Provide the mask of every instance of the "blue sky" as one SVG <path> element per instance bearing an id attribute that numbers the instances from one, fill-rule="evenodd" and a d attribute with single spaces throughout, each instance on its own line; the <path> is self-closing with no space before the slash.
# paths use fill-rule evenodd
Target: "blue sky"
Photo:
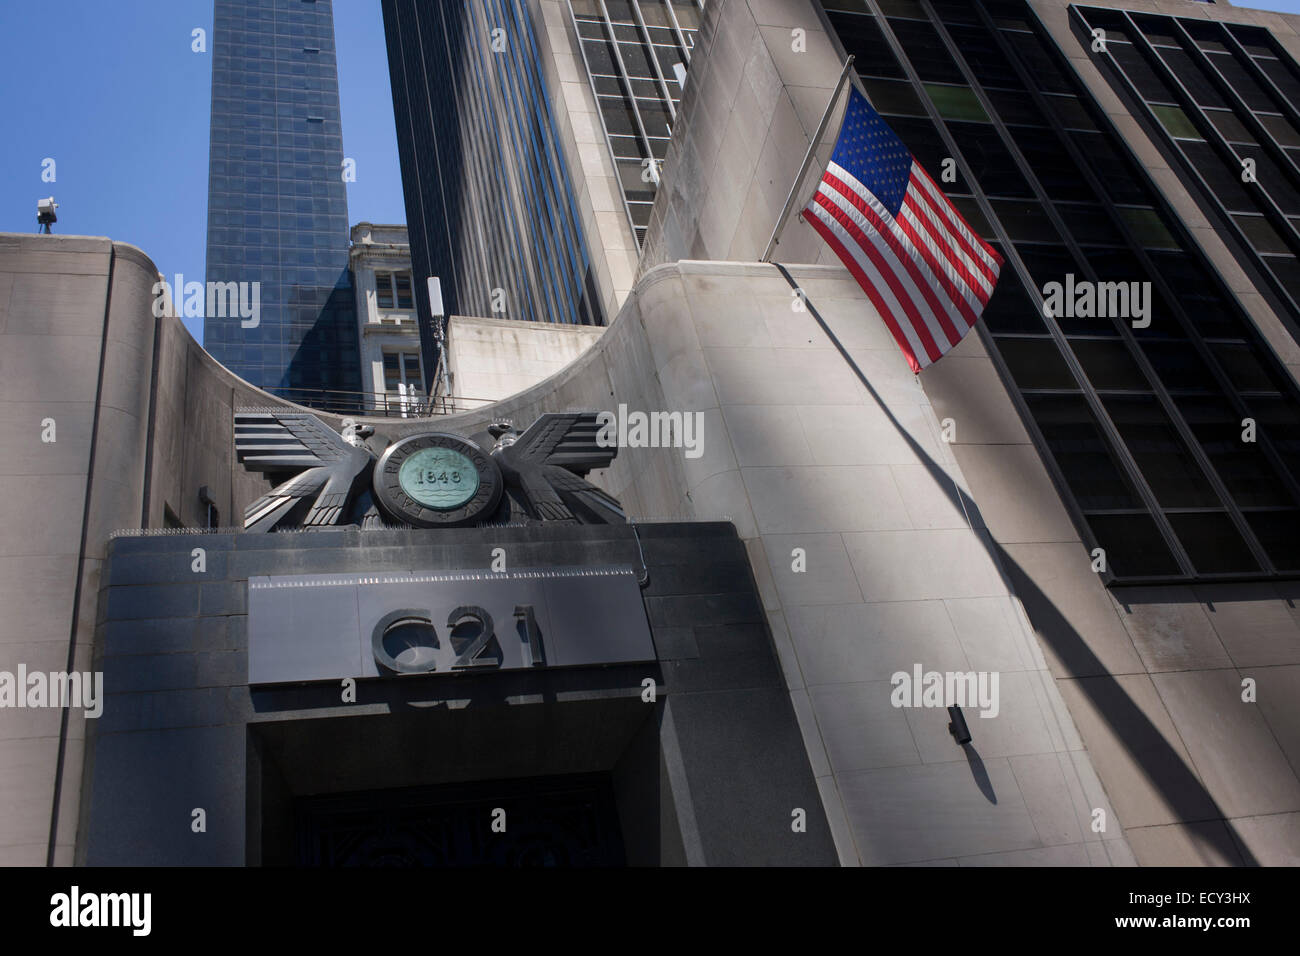
<path id="1" fill-rule="evenodd" d="M 0 231 L 34 232 L 36 199 L 53 194 L 59 203 L 57 233 L 107 236 L 139 246 L 169 279 L 179 271 L 189 279 L 204 279 L 211 59 L 191 50 L 193 28 L 205 28 L 211 50 L 212 0 L 0 0 L 0 109 L 7 133 L 0 154 Z M 380 0 L 334 0 L 345 155 L 357 161 L 357 181 L 347 185 L 350 221 L 405 222 Z M 54 158 L 56 181 L 42 182 L 42 162 Z M 201 338 L 201 318 L 185 321 L 194 337 Z"/>
<path id="2" fill-rule="evenodd" d="M 208 129 L 211 69 L 210 55 L 191 51 L 192 29 L 205 28 L 211 50 L 212 0 L 0 0 L 0 101 L 8 140 L 0 155 L 0 231 L 35 231 L 35 200 L 52 194 L 60 204 L 58 233 L 108 236 L 140 246 L 169 278 L 180 271 L 189 279 L 204 279 Z M 379 0 L 334 0 L 345 155 L 357 161 L 357 181 L 347 186 L 350 221 L 405 222 Z M 1255 0 L 1238 5 L 1300 13 L 1300 0 Z M 56 182 L 42 182 L 42 162 L 54 158 Z M 186 320 L 192 334 L 201 339 L 201 319 Z"/>

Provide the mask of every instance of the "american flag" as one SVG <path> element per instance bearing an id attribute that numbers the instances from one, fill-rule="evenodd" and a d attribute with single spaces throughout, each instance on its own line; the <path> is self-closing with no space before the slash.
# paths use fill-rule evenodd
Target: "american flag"
<path id="1" fill-rule="evenodd" d="M 832 159 L 804 213 L 805 220 L 825 239 L 859 283 L 887 325 L 915 373 L 928 366 L 961 341 L 980 316 L 996 284 L 1003 259 L 976 234 L 858 90 L 853 87 Z"/>

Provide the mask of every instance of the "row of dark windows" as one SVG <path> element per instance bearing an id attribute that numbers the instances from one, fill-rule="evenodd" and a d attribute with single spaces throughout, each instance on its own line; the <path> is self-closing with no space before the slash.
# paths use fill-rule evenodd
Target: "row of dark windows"
<path id="1" fill-rule="evenodd" d="M 247 196 L 279 195 L 285 197 L 328 199 L 334 193 L 332 181 L 340 179 L 341 166 L 302 164 L 287 162 L 275 166 L 274 172 L 268 176 L 251 174 L 239 168 L 229 173 L 217 173 L 210 177 L 209 190 L 213 193 L 230 193 Z"/>
<path id="2" fill-rule="evenodd" d="M 271 83 L 246 84 L 238 82 L 227 73 L 224 80 L 220 75 L 214 79 L 215 108 L 221 111 L 228 109 L 246 113 L 261 112 L 280 104 L 331 105 L 332 99 L 317 89 L 308 89 L 298 85 L 288 88 Z M 229 107 L 223 107 L 221 103 L 226 103 Z"/>
<path id="3" fill-rule="evenodd" d="M 1009 260 L 983 317 L 997 358 L 1017 387 L 1025 412 L 1059 479 L 1068 488 L 1090 544 L 1105 548 L 1115 580 L 1266 575 L 1300 571 L 1300 493 L 1300 407 L 1295 386 L 1078 81 L 1029 6 L 1019 0 L 822 0 L 830 22 L 855 61 L 867 95 L 921 164 L 936 176 L 949 156 L 958 157 L 958 180 L 942 187 L 971 224 Z M 1127 318 L 1044 316 L 1042 289 L 1069 276 L 1083 281 L 1152 283 L 1149 327 L 1133 328 Z M 893 51 L 892 36 L 919 80 L 915 85 Z M 1243 441 L 1243 418 L 1255 420 L 1256 441 Z"/>
<path id="4" fill-rule="evenodd" d="M 699 24 L 699 9 L 695 0 L 627 0 L 602 6 L 593 0 L 571 0 L 570 4 L 590 82 L 595 93 L 603 127 L 617 169 L 625 207 L 638 245 L 644 240 L 650 209 L 660 178 L 657 163 L 666 156 L 674 116 L 682 94 L 676 71 L 688 66 Z"/>
<path id="5" fill-rule="evenodd" d="M 210 156 L 217 162 L 225 161 L 251 163 L 278 162 L 283 150 L 312 149 L 335 151 L 341 156 L 343 152 L 337 138 L 318 137 L 297 135 L 291 136 L 280 135 L 279 140 L 279 148 L 268 146 L 252 146 L 212 143 L 210 147 Z"/>
<path id="6" fill-rule="evenodd" d="M 1234 250 L 1245 266 L 1269 284 L 1295 329 L 1300 329 L 1300 141 L 1300 68 L 1265 30 L 1255 27 L 1080 7 L 1074 11 L 1079 32 L 1105 39 L 1092 53 L 1106 65 L 1111 82 L 1150 118 L 1149 127 L 1195 187 L 1197 198 L 1224 233 L 1235 238 Z"/>

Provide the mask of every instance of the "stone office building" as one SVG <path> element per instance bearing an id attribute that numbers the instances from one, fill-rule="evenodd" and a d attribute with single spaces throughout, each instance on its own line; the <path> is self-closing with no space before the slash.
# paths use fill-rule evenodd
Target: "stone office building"
<path id="1" fill-rule="evenodd" d="M 2 670 L 104 670 L 104 714 L 0 709 L 0 844 L 5 862 L 497 862 L 1124 865 L 1295 864 L 1300 856 L 1300 642 L 1293 554 L 1296 327 L 1284 258 L 1294 254 L 1295 97 L 1300 19 L 1212 4 L 1131 0 L 1076 6 L 1054 0 L 713 1 L 705 7 L 641 249 L 636 280 L 600 340 L 562 372 L 492 406 L 437 420 L 435 430 L 467 438 L 569 409 L 689 412 L 702 440 L 694 450 L 631 443 L 587 478 L 619 501 L 631 525 L 508 527 L 114 535 L 113 529 L 209 526 L 209 509 L 237 517 L 269 488 L 237 460 L 234 415 L 252 406 L 294 413 L 214 364 L 173 319 L 149 315 L 153 265 L 138 250 L 107 240 L 25 236 L 0 238 L 0 399 L 15 455 L 5 461 L 3 593 L 38 602 L 36 630 L 4 625 Z M 358 678 L 356 701 L 340 702 L 335 678 L 261 682 L 267 578 L 327 581 L 366 570 L 441 589 L 448 577 L 487 574 L 499 546 L 523 577 L 574 568 L 637 588 L 649 645 L 585 665 L 471 674 Z M 951 355 L 914 377 L 861 289 L 798 218 L 783 231 L 773 265 L 757 262 L 848 52 L 869 99 L 932 172 L 953 159 L 952 200 L 1008 261 L 983 322 Z M 1150 326 L 1043 310 L 1046 285 L 1076 280 L 1151 282 Z M 995 698 L 963 708 L 971 740 L 957 743 L 945 707 L 896 693 L 917 674 L 997 676 Z M 427 422 L 373 420 L 372 446 L 391 447 L 432 429 Z M 1204 187 L 1253 158 L 1258 180 L 1237 196 Z M 386 845 L 376 834 L 415 815 L 421 839 Z M 459 854 L 426 853 L 429 833 L 458 835 Z M 494 810 L 528 825 L 493 844 Z M 42 443 L 42 419 L 57 419 L 59 442 Z M 176 566 L 204 546 L 204 572 Z M 836 135 L 832 121 L 816 153 L 824 162 Z M 73 368 L 78 392 L 46 372 Z"/>

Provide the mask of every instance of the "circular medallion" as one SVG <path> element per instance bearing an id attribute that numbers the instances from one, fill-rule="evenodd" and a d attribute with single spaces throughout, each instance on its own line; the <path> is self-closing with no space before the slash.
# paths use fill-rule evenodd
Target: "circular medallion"
<path id="1" fill-rule="evenodd" d="M 497 463 L 475 443 L 456 435 L 441 433 L 427 433 L 406 438 L 389 447 L 376 463 L 374 474 L 374 496 L 386 514 L 395 520 L 421 527 L 443 527 L 469 524 L 492 515 L 501 499 L 502 481 Z"/>
<path id="2" fill-rule="evenodd" d="M 423 448 L 408 456 L 402 463 L 398 472 L 399 485 L 406 494 L 424 506 L 442 511 L 448 511 L 462 506 L 473 497 L 480 484 L 477 469 L 466 455 L 452 448 Z"/>

